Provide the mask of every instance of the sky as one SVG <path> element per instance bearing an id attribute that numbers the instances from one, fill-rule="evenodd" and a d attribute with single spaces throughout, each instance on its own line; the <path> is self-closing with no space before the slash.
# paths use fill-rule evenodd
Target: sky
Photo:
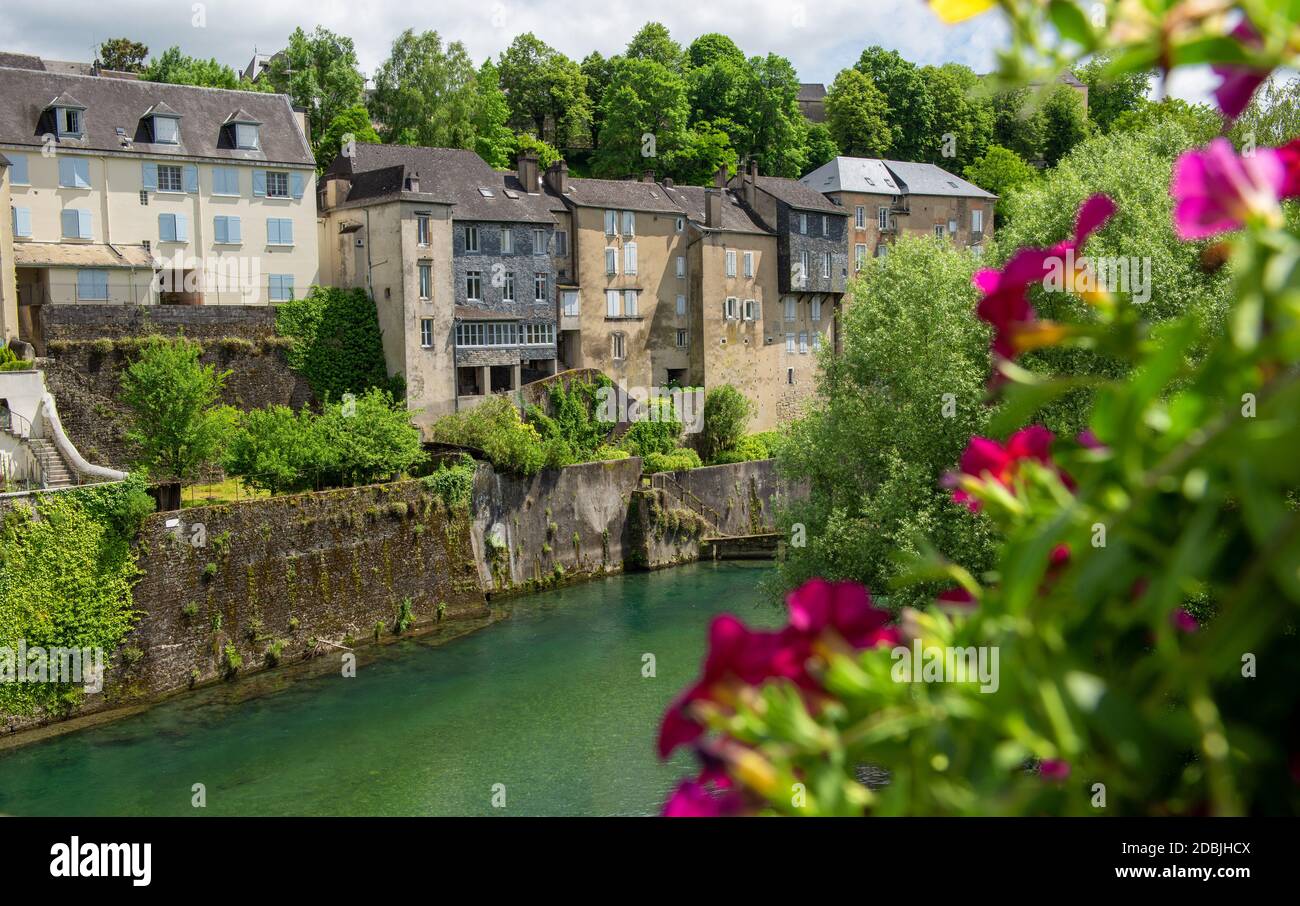
<path id="1" fill-rule="evenodd" d="M 731 36 L 747 55 L 775 52 L 790 59 L 804 82 L 830 83 L 838 71 L 853 64 L 863 48 L 878 43 L 921 65 L 957 61 L 984 73 L 993 67 L 995 49 L 1005 41 L 1006 30 L 999 13 L 990 13 L 957 26 L 944 27 L 921 0 L 746 0 L 745 4 L 676 0 L 659 0 L 654 5 L 603 0 L 483 0 L 479 2 L 414 4 L 409 0 L 316 0 L 303 6 L 269 0 L 62 0 L 58 3 L 7 0 L 0 21 L 0 49 L 68 60 L 91 61 L 100 41 L 122 35 L 147 44 L 155 55 L 174 44 L 191 56 L 213 57 L 241 71 L 254 53 L 279 50 L 293 28 L 321 25 L 354 38 L 362 71 L 372 75 L 387 54 L 393 38 L 405 28 L 436 31 L 446 40 L 461 40 L 476 63 L 501 52 L 517 34 L 530 31 L 555 48 L 578 60 L 594 49 L 607 56 L 619 52 L 651 15 L 666 26 L 683 46 L 701 34 L 717 31 Z M 1215 80 L 1207 71 L 1192 72 L 1166 86 L 1169 93 L 1195 101 L 1206 100 Z"/>

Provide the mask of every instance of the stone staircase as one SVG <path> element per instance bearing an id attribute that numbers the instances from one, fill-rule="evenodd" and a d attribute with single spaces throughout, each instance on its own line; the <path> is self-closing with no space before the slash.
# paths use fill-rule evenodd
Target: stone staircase
<path id="1" fill-rule="evenodd" d="M 27 438 L 26 442 L 40 464 L 44 485 L 49 488 L 67 487 L 76 484 L 76 477 L 63 458 L 56 446 L 49 440 L 41 438 Z"/>

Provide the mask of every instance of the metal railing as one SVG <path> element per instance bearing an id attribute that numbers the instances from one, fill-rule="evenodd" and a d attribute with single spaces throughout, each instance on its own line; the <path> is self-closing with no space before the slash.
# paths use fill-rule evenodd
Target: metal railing
<path id="1" fill-rule="evenodd" d="M 718 512 L 706 504 L 692 492 L 687 489 L 665 472 L 660 472 L 650 475 L 651 487 L 663 490 L 671 494 L 711 524 L 714 532 L 720 535 L 721 531 L 722 517 Z"/>
<path id="2" fill-rule="evenodd" d="M 32 427 L 30 420 L 5 406 L 0 406 L 0 431 L 21 441 L 26 441 L 23 446 L 28 452 L 35 469 L 36 475 L 34 480 L 30 477 L 11 482 L 25 485 L 18 490 L 30 490 L 34 488 L 45 488 L 47 484 L 45 463 L 35 449 L 30 446 Z M 5 491 L 14 490 L 10 487 L 11 481 L 7 476 L 0 476 Z"/>

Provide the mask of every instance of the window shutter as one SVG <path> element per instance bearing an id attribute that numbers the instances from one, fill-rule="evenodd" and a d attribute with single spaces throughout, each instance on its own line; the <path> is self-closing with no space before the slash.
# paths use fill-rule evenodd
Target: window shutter
<path id="1" fill-rule="evenodd" d="M 84 239 L 88 239 L 92 238 L 92 211 L 85 209 L 77 209 L 78 221 L 78 237 Z"/>
<path id="2" fill-rule="evenodd" d="M 143 173 L 142 177 L 144 190 L 157 191 L 158 185 L 158 164 L 145 162 L 142 167 Z"/>
<path id="3" fill-rule="evenodd" d="M 630 275 L 635 275 L 637 272 L 637 248 L 635 243 L 629 243 L 624 246 L 624 273 Z"/>
<path id="4" fill-rule="evenodd" d="M 67 157 L 63 157 L 59 159 L 59 185 L 63 187 L 67 187 L 75 185 L 74 159 Z"/>
<path id="5" fill-rule="evenodd" d="M 266 222 L 267 228 L 267 244 L 279 244 L 279 220 L 275 218 L 268 218 Z"/>
<path id="6" fill-rule="evenodd" d="M 14 208 L 15 222 L 15 234 L 22 237 L 30 237 L 32 233 L 30 208 Z"/>
<path id="7" fill-rule="evenodd" d="M 228 241 L 233 244 L 242 242 L 240 217 L 235 216 L 227 217 L 227 223 Z"/>
<path id="8" fill-rule="evenodd" d="M 186 165 L 183 171 L 183 181 L 184 191 L 188 193 L 198 193 L 198 170 L 197 166 L 191 165 Z"/>
<path id="9" fill-rule="evenodd" d="M 223 216 L 217 216 L 214 220 L 214 242 L 223 244 L 228 242 L 228 227 L 227 218 Z"/>
<path id="10" fill-rule="evenodd" d="M 624 314 L 629 317 L 635 317 L 637 314 L 637 292 L 634 290 L 624 290 Z"/>
<path id="11" fill-rule="evenodd" d="M 291 192 L 293 199 L 301 199 L 304 194 L 304 179 L 303 174 L 296 172 L 290 173 Z"/>
<path id="12" fill-rule="evenodd" d="M 168 214 L 158 214 L 158 220 L 159 236 L 160 242 L 168 242 L 175 241 L 175 224 L 174 215 Z"/>
<path id="13" fill-rule="evenodd" d="M 267 175 L 265 170 L 253 170 L 253 192 L 255 196 L 266 196 L 267 184 Z"/>
<path id="14" fill-rule="evenodd" d="M 89 160 L 84 158 L 73 159 L 74 185 L 79 188 L 90 188 L 89 167 Z"/>
<path id="15" fill-rule="evenodd" d="M 29 183 L 27 156 L 22 154 L 10 154 L 11 166 L 11 183 L 17 185 L 25 185 Z"/>
<path id="16" fill-rule="evenodd" d="M 619 292 L 616 290 L 607 290 L 607 317 L 617 317 L 619 312 Z"/>
<path id="17" fill-rule="evenodd" d="M 623 217 L 623 235 L 628 236 L 635 235 L 635 212 L 629 211 L 624 211 L 622 215 Z"/>
<path id="18" fill-rule="evenodd" d="M 176 242 L 188 242 L 188 231 L 186 215 L 179 213 L 175 215 L 175 220 Z"/>
<path id="19" fill-rule="evenodd" d="M 617 213 L 612 210 L 605 210 L 605 231 L 607 235 L 614 235 L 616 232 L 616 223 Z"/>

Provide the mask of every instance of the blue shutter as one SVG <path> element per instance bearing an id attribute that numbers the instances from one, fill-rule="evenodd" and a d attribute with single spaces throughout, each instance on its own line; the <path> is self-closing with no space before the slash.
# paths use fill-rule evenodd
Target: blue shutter
<path id="1" fill-rule="evenodd" d="M 240 220 L 237 216 L 227 217 L 228 242 L 232 244 L 238 244 L 242 242 Z"/>
<path id="2" fill-rule="evenodd" d="M 79 234 L 79 220 L 77 210 L 68 208 L 61 211 L 61 233 L 64 238 L 77 238 Z"/>
<path id="3" fill-rule="evenodd" d="M 82 239 L 92 239 L 92 212 L 87 209 L 80 209 L 77 211 L 78 217 L 78 237 Z"/>
<path id="4" fill-rule="evenodd" d="M 62 187 L 70 187 L 75 185 L 75 172 L 73 159 L 68 157 L 63 157 L 58 160 L 59 178 L 59 185 Z"/>
<path id="5" fill-rule="evenodd" d="M 289 219 L 282 219 L 280 222 L 280 243 L 288 245 L 292 245 L 294 241 L 293 236 L 293 222 Z"/>
<path id="6" fill-rule="evenodd" d="M 78 158 L 73 160 L 74 185 L 79 188 L 90 188 L 89 165 L 89 160 L 85 158 Z"/>
<path id="7" fill-rule="evenodd" d="M 187 218 L 185 214 L 179 213 L 175 215 L 175 220 L 176 242 L 188 242 L 188 235 Z"/>
<path id="8" fill-rule="evenodd" d="M 194 165 L 186 165 L 183 172 L 184 190 L 188 193 L 198 193 L 198 168 Z"/>
<path id="9" fill-rule="evenodd" d="M 279 294 L 277 291 L 279 283 L 279 276 L 274 274 L 268 275 L 268 300 L 276 302 L 279 298 Z"/>
<path id="10" fill-rule="evenodd" d="M 216 216 L 214 219 L 214 242 L 224 244 L 228 242 L 228 233 L 227 218 L 223 216 Z"/>
<path id="11" fill-rule="evenodd" d="M 265 196 L 267 187 L 267 178 L 266 171 L 262 170 L 253 170 L 253 194 L 256 196 Z"/>
<path id="12" fill-rule="evenodd" d="M 278 220 L 274 218 L 268 218 L 266 222 L 267 232 L 267 244 L 278 244 L 279 229 L 278 228 Z"/>
<path id="13" fill-rule="evenodd" d="M 78 299 L 87 299 L 92 298 L 93 286 L 93 272 L 85 270 L 79 270 L 77 274 L 77 291 Z"/>
<path id="14" fill-rule="evenodd" d="M 10 154 L 11 170 L 11 183 L 17 185 L 25 185 L 29 183 L 27 155 L 21 154 Z"/>
<path id="15" fill-rule="evenodd" d="M 294 297 L 294 279 L 292 275 L 281 275 L 281 292 L 285 300 L 292 300 Z"/>
<path id="16" fill-rule="evenodd" d="M 301 199 L 304 194 L 304 179 L 303 174 L 296 172 L 291 172 L 290 176 L 291 190 L 292 197 L 295 199 Z"/>
<path id="17" fill-rule="evenodd" d="M 143 188 L 150 191 L 157 191 L 158 187 L 158 165 L 155 163 L 144 163 L 142 168 L 143 172 L 142 176 Z"/>
<path id="18" fill-rule="evenodd" d="M 172 242 L 176 241 L 176 234 L 175 215 L 171 214 L 159 214 L 158 217 L 160 242 Z"/>
<path id="19" fill-rule="evenodd" d="M 15 235 L 22 237 L 28 238 L 32 236 L 31 215 L 30 209 L 26 208 L 14 208 L 14 225 Z"/>

